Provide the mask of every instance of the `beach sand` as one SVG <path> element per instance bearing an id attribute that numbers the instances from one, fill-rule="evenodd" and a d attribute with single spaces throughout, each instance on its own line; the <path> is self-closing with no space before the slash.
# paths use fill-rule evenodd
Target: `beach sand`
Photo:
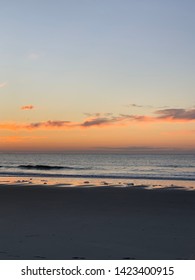
<path id="1" fill-rule="evenodd" d="M 114 187 L 72 187 L 44 186 L 0 185 L 0 259 L 118 259 L 195 259 L 195 191 L 176 190 L 172 189 L 166 190 L 161 189 L 149 190 L 142 188 L 128 187 L 124 188 Z"/>

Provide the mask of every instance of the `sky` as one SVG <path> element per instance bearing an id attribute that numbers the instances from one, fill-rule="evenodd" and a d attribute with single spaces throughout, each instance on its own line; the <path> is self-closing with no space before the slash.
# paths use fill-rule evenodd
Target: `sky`
<path id="1" fill-rule="evenodd" d="M 194 78 L 195 68 L 195 0 L 189 0 L 46 0 L 1 0 L 0 21 L 0 151 L 61 151 L 130 149 L 164 149 L 195 150 L 195 82 Z"/>

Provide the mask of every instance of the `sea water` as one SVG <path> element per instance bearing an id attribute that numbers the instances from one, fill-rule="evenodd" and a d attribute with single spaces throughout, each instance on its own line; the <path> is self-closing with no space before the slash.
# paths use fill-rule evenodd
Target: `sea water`
<path id="1" fill-rule="evenodd" d="M 77 178 L 90 180 L 94 179 L 105 180 L 111 180 L 135 182 L 136 179 L 140 182 L 157 181 L 177 181 L 184 185 L 182 182 L 190 182 L 190 185 L 195 186 L 195 155 L 173 154 L 168 155 L 166 154 L 161 155 L 157 154 L 150 155 L 134 154 L 105 154 L 95 153 L 91 154 L 87 153 L 72 153 L 74 154 L 66 153 L 56 154 L 52 153 L 48 154 L 38 153 L 0 153 L 0 177 L 20 177 L 49 178 L 53 178 L 70 179 L 72 180 Z"/>

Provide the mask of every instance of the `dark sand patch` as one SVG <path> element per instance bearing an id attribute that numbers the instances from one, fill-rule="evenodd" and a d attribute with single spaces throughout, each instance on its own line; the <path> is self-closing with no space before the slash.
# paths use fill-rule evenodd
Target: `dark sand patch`
<path id="1" fill-rule="evenodd" d="M 113 188 L 109 186 L 88 188 L 74 187 L 33 186 L 5 185 L 0 187 L 0 222 L 1 226 L 0 237 L 0 259 L 71 259 L 75 258 L 94 259 L 193 259 L 195 254 L 195 192 L 171 189 L 159 189 L 153 190 L 131 187 L 124 188 L 118 187 Z"/>

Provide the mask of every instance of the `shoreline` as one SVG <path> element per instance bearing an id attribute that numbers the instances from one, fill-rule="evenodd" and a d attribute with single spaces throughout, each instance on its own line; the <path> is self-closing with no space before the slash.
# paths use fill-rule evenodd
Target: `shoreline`
<path id="1" fill-rule="evenodd" d="M 195 191 L 168 189 L 157 189 L 150 191 L 144 188 L 126 188 L 105 186 L 99 187 L 64 187 L 44 185 L 36 185 L 22 186 L 21 185 L 0 185 L 0 210 L 2 214 L 0 218 L 1 225 L 0 240 L 0 259 L 126 259 L 195 259 L 195 226 L 194 222 L 195 214 Z"/>
<path id="2" fill-rule="evenodd" d="M 190 190 L 195 190 L 195 182 L 191 181 L 175 180 L 153 180 L 135 179 L 129 180 L 131 179 L 120 179 L 122 180 L 114 179 L 103 178 L 101 179 L 84 177 L 82 178 L 73 178 L 75 177 L 67 178 L 60 178 L 56 177 L 53 178 L 45 176 L 46 177 L 22 176 L 16 176 L 18 177 L 12 176 L 11 177 L 5 176 L 0 176 L 0 185 L 18 185 L 31 186 L 42 185 L 68 187 L 66 186 L 75 187 L 99 187 L 110 186 L 108 187 L 133 188 L 140 187 L 150 189 L 150 190 L 157 189 L 173 189 L 171 188 L 179 189 Z"/>

